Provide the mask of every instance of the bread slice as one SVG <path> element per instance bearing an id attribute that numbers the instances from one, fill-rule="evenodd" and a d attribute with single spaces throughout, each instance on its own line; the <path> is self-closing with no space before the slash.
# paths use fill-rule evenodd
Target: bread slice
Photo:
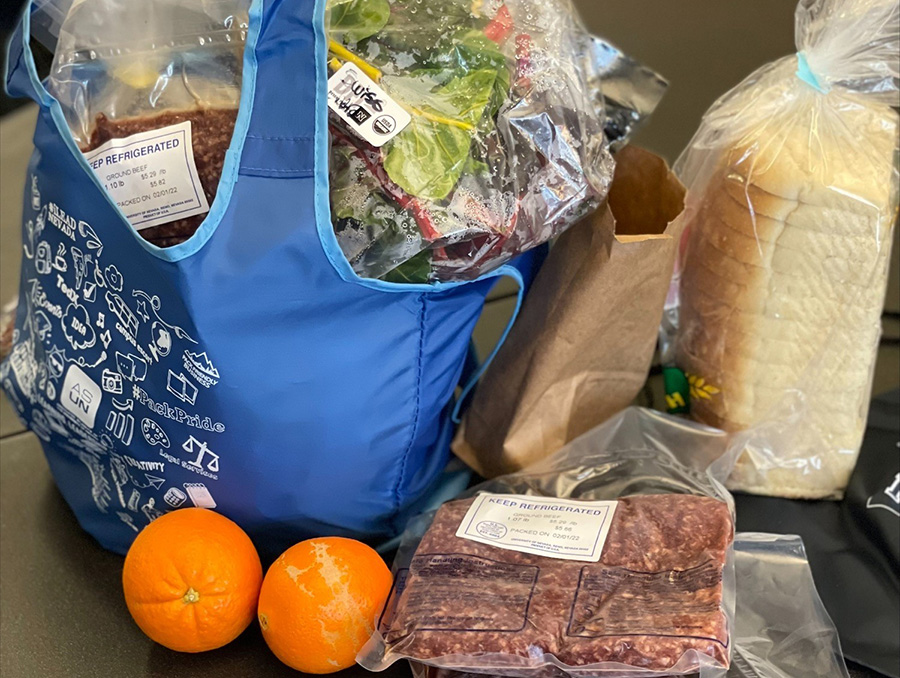
<path id="1" fill-rule="evenodd" d="M 814 98 L 811 105 L 766 123 L 759 132 L 724 151 L 701 192 L 688 196 L 687 231 L 682 267 L 677 361 L 693 381 L 691 414 L 700 421 L 730 431 L 746 431 L 747 446 L 729 482 L 732 489 L 779 496 L 810 498 L 841 497 L 855 463 L 864 431 L 887 278 L 891 233 L 897 214 L 896 159 L 898 119 L 891 109 L 869 106 L 836 93 Z"/>

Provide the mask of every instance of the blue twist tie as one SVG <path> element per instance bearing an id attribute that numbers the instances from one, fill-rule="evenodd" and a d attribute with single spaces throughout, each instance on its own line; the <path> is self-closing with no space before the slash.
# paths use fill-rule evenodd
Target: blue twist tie
<path id="1" fill-rule="evenodd" d="M 808 85 L 822 94 L 826 94 L 830 91 L 830 87 L 826 84 L 821 83 L 811 69 L 806 56 L 802 51 L 797 53 L 798 68 L 796 72 L 797 77 Z"/>

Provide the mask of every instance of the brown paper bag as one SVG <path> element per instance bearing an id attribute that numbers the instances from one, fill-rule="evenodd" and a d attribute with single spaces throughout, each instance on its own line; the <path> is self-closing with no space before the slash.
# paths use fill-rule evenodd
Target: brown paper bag
<path id="1" fill-rule="evenodd" d="M 661 158 L 638 148 L 626 147 L 617 154 L 617 168 L 607 204 L 559 238 L 539 273 L 506 342 L 486 372 L 453 443 L 454 452 L 481 475 L 490 477 L 518 470 L 545 457 L 630 404 L 644 384 L 650 368 L 681 229 L 684 189 Z"/>

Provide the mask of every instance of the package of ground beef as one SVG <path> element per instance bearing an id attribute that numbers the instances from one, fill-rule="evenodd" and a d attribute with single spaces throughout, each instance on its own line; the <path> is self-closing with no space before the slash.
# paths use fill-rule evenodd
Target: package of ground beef
<path id="1" fill-rule="evenodd" d="M 669 676 L 703 672 L 703 676 L 725 675 L 730 663 L 734 607 L 733 502 L 721 483 L 733 462 L 721 433 L 646 410 L 632 408 L 583 436 L 538 466 L 479 485 L 468 494 L 415 521 L 409 528 L 395 563 L 395 587 L 374 635 L 357 659 L 367 668 L 378 671 L 403 658 L 438 669 L 505 675 L 545 677 L 562 676 Z"/>
<path id="2" fill-rule="evenodd" d="M 52 16 L 61 20 L 43 33 L 57 38 L 47 89 L 59 102 L 75 141 L 122 214 L 144 239 L 162 248 L 178 244 L 193 236 L 213 204 L 236 119 L 241 90 L 243 56 L 250 0 L 74 0 L 50 0 L 38 10 L 46 25 Z"/>
<path id="3" fill-rule="evenodd" d="M 740 532 L 735 535 L 734 558 L 737 587 L 735 622 L 732 633 L 733 659 L 727 674 L 728 678 L 790 677 L 795 678 L 850 678 L 843 657 L 837 631 L 818 596 L 802 540 L 798 536 Z M 436 668 L 414 663 L 411 667 L 414 678 L 478 678 L 484 674 Z M 548 670 L 546 676 L 565 675 L 560 671 L 554 673 Z"/>

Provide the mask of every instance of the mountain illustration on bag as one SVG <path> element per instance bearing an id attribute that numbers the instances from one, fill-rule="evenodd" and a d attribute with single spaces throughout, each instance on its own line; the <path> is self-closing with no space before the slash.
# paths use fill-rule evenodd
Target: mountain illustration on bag
<path id="1" fill-rule="evenodd" d="M 216 384 L 220 376 L 218 371 L 211 362 L 206 352 L 196 353 L 186 350 L 184 354 L 184 366 L 186 371 L 203 386 L 208 388 Z"/>

